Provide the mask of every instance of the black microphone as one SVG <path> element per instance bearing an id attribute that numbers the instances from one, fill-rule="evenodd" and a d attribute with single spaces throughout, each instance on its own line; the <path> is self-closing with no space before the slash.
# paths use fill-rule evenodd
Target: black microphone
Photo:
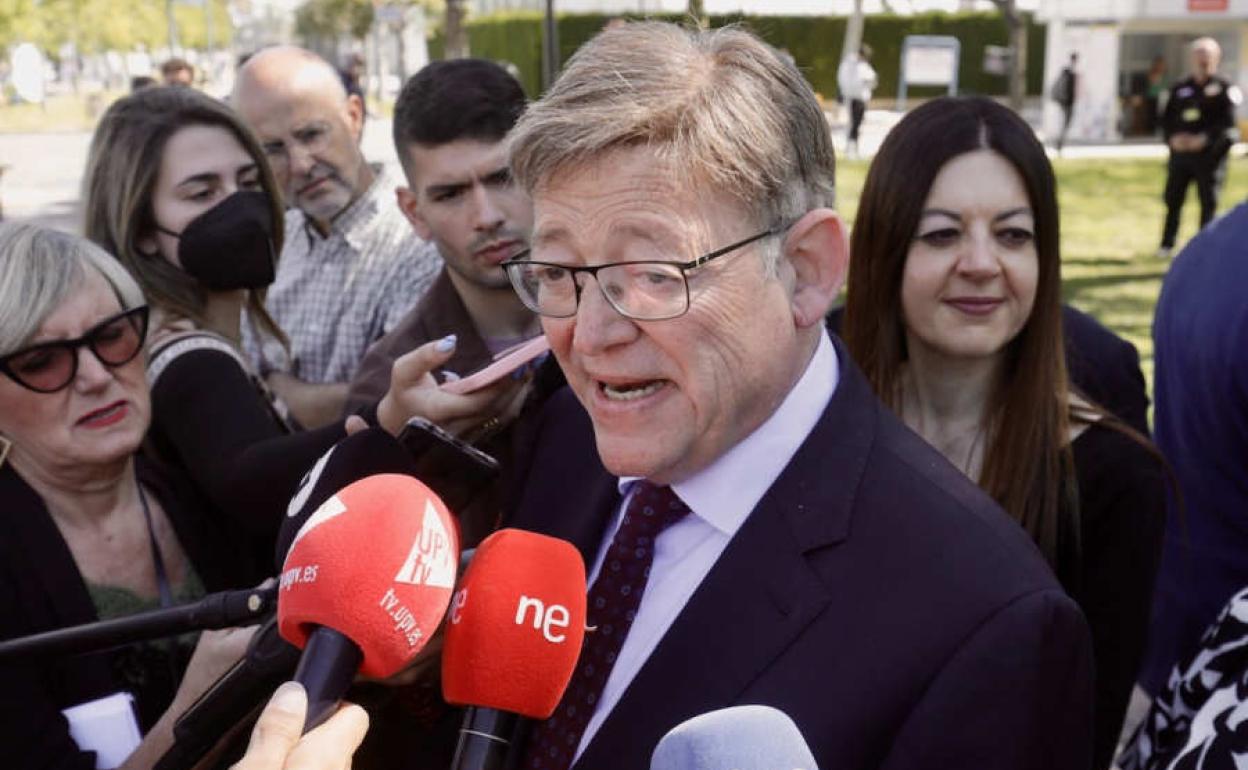
<path id="1" fill-rule="evenodd" d="M 296 535 L 307 521 L 329 498 L 352 483 L 372 475 L 390 473 L 418 477 L 415 461 L 401 443 L 381 428 L 370 428 L 355 433 L 341 440 L 322 455 L 302 479 L 287 508 L 286 515 L 279 532 L 275 557 L 275 568 L 280 571 Z"/>
<path id="2" fill-rule="evenodd" d="M 276 619 L 272 618 L 260 628 L 253 637 L 244 656 L 195 701 L 178 719 L 173 728 L 174 744 L 154 766 L 152 770 L 190 770 L 226 735 L 254 712 L 281 683 L 290 679 L 300 656 L 299 650 L 281 638 L 277 631 Z"/>
<path id="3" fill-rule="evenodd" d="M 194 603 L 139 613 L 129 616 L 54 630 L 0 642 L 0 662 L 19 660 L 27 661 L 92 652 L 137 642 L 189 632 L 255 624 L 275 609 L 277 589 L 276 585 L 269 587 L 213 593 Z"/>

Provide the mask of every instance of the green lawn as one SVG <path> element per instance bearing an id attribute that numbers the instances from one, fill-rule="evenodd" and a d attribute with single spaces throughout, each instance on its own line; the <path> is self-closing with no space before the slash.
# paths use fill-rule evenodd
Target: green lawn
<path id="1" fill-rule="evenodd" d="M 1155 257 L 1164 215 L 1161 192 L 1164 185 L 1165 161 L 1160 159 L 1134 160 L 1055 160 L 1061 213 L 1064 297 L 1071 303 L 1094 316 L 1138 347 L 1151 395 L 1152 365 L 1151 322 L 1160 284 L 1168 263 Z M 866 171 L 866 163 L 848 161 L 838 164 L 838 209 L 852 223 Z M 1228 182 L 1221 197 L 1221 212 L 1248 198 L 1248 174 L 1241 159 L 1233 158 Z M 1179 246 L 1196 231 L 1199 207 L 1193 186 L 1185 205 L 1179 235 Z"/>

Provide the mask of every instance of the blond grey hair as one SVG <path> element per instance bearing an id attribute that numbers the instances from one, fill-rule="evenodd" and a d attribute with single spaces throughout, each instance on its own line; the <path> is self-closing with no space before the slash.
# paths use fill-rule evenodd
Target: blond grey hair
<path id="1" fill-rule="evenodd" d="M 580 167 L 615 149 L 638 146 L 650 147 L 684 182 L 705 190 L 723 191 L 741 202 L 762 227 L 788 225 L 809 210 L 834 204 L 834 157 L 829 127 L 812 90 L 793 63 L 753 35 L 737 27 L 702 30 L 658 22 L 637 22 L 606 29 L 577 51 L 552 89 L 522 116 L 510 137 L 511 162 L 516 179 L 532 193 L 560 173 Z"/>
<path id="2" fill-rule="evenodd" d="M 17 223 L 0 223 L 0 355 L 8 354 L 23 347 L 33 338 L 47 318 L 83 284 L 89 269 L 103 275 L 125 310 L 144 304 L 144 297 L 137 282 L 116 259 L 91 242 L 66 233 L 31 224 Z"/>
<path id="3" fill-rule="evenodd" d="M 1220 44 L 1212 37 L 1204 36 L 1194 40 L 1190 43 L 1189 50 L 1193 52 L 1203 49 L 1208 50 L 1215 59 L 1220 60 L 1222 53 Z"/>

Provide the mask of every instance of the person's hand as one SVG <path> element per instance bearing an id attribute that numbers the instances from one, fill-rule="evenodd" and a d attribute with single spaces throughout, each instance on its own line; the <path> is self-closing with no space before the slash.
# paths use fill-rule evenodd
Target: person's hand
<path id="1" fill-rule="evenodd" d="M 368 714 L 359 705 L 344 703 L 332 717 L 305 735 L 301 735 L 307 708 L 307 697 L 304 688 L 296 682 L 285 682 L 274 694 L 258 718 L 245 754 L 231 770 L 349 770 L 353 754 L 362 741 L 368 727 Z"/>
<path id="2" fill-rule="evenodd" d="M 251 640 L 259 626 L 254 625 L 242 628 L 232 628 L 202 632 L 197 643 L 175 697 L 175 705 L 186 709 L 193 703 L 244 655 Z"/>
<path id="3" fill-rule="evenodd" d="M 1207 138 L 1204 134 L 1200 134 L 1188 132 L 1177 132 L 1170 137 L 1169 144 L 1171 149 L 1177 152 L 1197 152 L 1204 149 L 1207 143 Z"/>
<path id="4" fill-rule="evenodd" d="M 526 381 L 506 378 L 481 390 L 462 395 L 447 393 L 439 387 L 431 372 L 451 358 L 454 352 L 454 339 L 450 337 L 428 343 L 396 359 L 391 370 L 391 385 L 378 407 L 378 423 L 393 435 L 397 435 L 409 417 L 421 416 L 456 436 L 477 428 L 510 407 Z"/>

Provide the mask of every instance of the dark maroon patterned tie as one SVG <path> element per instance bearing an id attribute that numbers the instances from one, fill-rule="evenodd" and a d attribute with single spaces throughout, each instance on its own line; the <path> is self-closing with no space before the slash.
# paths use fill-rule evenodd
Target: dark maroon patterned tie
<path id="1" fill-rule="evenodd" d="M 571 766 L 576 750 L 634 619 L 649 576 L 657 535 L 690 511 L 668 486 L 659 487 L 644 481 L 639 481 L 588 595 L 588 625 L 591 630 L 586 635 L 577 669 L 555 713 L 531 731 L 521 768 L 536 770 L 566 770 Z"/>

